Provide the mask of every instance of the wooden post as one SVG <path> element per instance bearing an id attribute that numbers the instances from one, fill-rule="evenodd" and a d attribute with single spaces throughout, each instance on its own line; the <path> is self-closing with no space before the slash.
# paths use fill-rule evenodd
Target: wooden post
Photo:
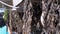
<path id="1" fill-rule="evenodd" d="M 12 21 L 11 12 L 10 10 L 9 19 L 10 19 L 9 24 L 11 26 L 8 26 L 8 30 L 9 34 L 12 34 Z"/>

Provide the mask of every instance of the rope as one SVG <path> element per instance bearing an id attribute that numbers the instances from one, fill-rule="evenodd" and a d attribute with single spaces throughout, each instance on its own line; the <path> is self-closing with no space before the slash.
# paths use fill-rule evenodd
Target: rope
<path id="1" fill-rule="evenodd" d="M 18 7 L 12 6 L 8 4 L 1 1 L 0 2 L 1 3 L 9 7 L 14 8 L 20 8 Z"/>

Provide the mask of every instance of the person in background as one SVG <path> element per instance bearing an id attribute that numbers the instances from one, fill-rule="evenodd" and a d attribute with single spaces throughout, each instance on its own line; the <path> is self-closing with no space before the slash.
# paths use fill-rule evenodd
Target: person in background
<path id="1" fill-rule="evenodd" d="M 7 27 L 5 23 L 3 18 L 0 18 L 0 34 L 8 34 Z"/>
<path id="2" fill-rule="evenodd" d="M 11 30 L 10 29 L 6 24 L 3 18 L 0 18 L 0 34 L 11 34 Z"/>

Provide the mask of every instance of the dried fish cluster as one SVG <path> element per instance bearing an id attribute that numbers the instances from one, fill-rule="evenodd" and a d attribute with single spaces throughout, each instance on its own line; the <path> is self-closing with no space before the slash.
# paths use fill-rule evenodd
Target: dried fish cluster
<path id="1" fill-rule="evenodd" d="M 11 26 L 12 24 L 12 30 L 13 28 L 13 27 L 17 29 L 14 30 L 17 30 L 18 34 L 20 34 L 21 31 L 22 33 L 23 34 L 60 34 L 60 0 L 24 0 L 24 4 L 23 2 L 24 6 L 23 11 L 21 12 L 16 11 L 12 13 L 13 14 L 9 16 L 11 16 L 11 22 L 12 20 L 11 24 L 12 22 Z"/>
<path id="2" fill-rule="evenodd" d="M 59 20 L 60 22 L 60 14 L 59 16 L 60 12 L 59 9 L 60 11 L 60 6 L 59 2 L 60 2 L 59 0 L 43 0 L 42 3 L 42 14 L 44 15 L 42 19 L 44 20 L 41 20 L 45 22 L 42 22 L 44 27 L 43 32 L 44 30 L 45 34 L 60 34 L 59 31 L 59 26 L 60 28 L 59 22 L 60 24 Z"/>

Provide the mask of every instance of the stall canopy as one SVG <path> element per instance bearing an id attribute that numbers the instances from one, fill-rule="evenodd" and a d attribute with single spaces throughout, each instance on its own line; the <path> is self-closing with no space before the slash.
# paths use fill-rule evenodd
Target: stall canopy
<path id="1" fill-rule="evenodd" d="M 13 0 L 13 6 L 17 6 L 21 1 L 22 3 L 22 0 Z"/>
<path id="2" fill-rule="evenodd" d="M 22 0 L 13 0 L 13 6 L 16 7 L 20 2 L 21 4 Z M 13 10 L 16 10 L 16 8 L 13 8 Z"/>

